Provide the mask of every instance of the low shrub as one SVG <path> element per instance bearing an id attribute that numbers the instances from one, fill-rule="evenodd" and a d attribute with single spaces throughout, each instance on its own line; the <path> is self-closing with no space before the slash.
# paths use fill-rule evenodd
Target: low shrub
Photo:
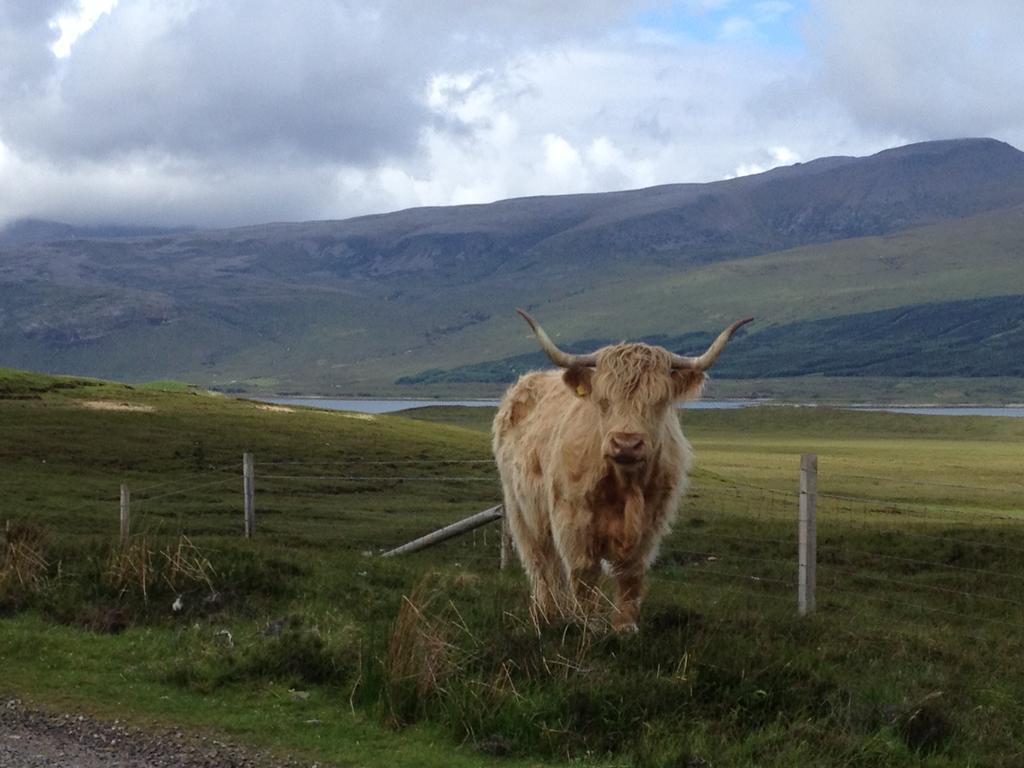
<path id="1" fill-rule="evenodd" d="M 52 543 L 46 532 L 36 526 L 12 522 L 6 528 L 0 553 L 0 612 L 8 614 L 33 608 L 57 622 L 101 632 L 116 632 L 133 625 L 194 620 L 215 615 L 230 609 L 233 614 L 255 614 L 269 603 L 291 594 L 295 575 L 303 573 L 297 566 L 284 560 L 258 557 L 254 552 L 230 544 L 214 549 L 202 548 L 185 535 L 169 540 L 138 534 L 123 543 L 88 541 Z"/>
<path id="2" fill-rule="evenodd" d="M 173 659 L 163 673 L 164 681 L 193 690 L 209 692 L 225 685 L 258 681 L 274 681 L 293 687 L 316 685 L 339 687 L 355 684 L 359 677 L 365 651 L 364 637 L 349 626 L 327 632 L 314 625 L 310 627 L 300 615 L 270 622 L 262 631 L 236 639 L 227 629 L 212 630 L 208 627 L 203 630 L 212 632 L 197 652 Z"/>

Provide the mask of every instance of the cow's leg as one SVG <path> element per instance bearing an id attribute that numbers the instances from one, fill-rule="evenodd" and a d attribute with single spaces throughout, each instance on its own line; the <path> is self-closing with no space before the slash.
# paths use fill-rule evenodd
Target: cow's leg
<path id="1" fill-rule="evenodd" d="M 562 563 L 550 537 L 542 539 L 530 536 L 530 543 L 529 555 L 523 557 L 524 567 L 531 581 L 533 602 L 531 611 L 536 619 L 545 623 L 553 621 L 562 613 L 564 604 L 565 578 Z"/>
<path id="2" fill-rule="evenodd" d="M 641 604 L 646 592 L 645 568 L 642 561 L 638 562 L 618 563 L 614 569 L 614 575 L 617 585 L 617 592 L 612 624 L 614 630 L 620 632 L 634 632 L 639 631 L 637 625 Z"/>
<path id="3" fill-rule="evenodd" d="M 506 498 L 505 507 L 511 532 L 514 538 L 516 551 L 531 584 L 533 601 L 531 611 L 537 619 L 546 623 L 556 618 L 560 611 L 560 601 L 563 590 L 564 578 L 561 561 L 549 533 L 535 533 L 527 524 L 520 512 L 518 505 Z"/>
<path id="4" fill-rule="evenodd" d="M 601 573 L 600 558 L 596 551 L 590 517 L 583 504 L 571 504 L 562 502 L 552 513 L 552 531 L 554 543 L 565 569 L 565 589 L 563 597 L 563 613 L 570 619 L 586 621 L 593 616 L 601 601 L 601 594 L 598 586 Z"/>
<path id="5" fill-rule="evenodd" d="M 587 623 L 598 614 L 604 597 L 600 590 L 599 584 L 601 569 L 599 564 L 588 564 L 573 569 L 570 574 L 570 585 L 573 604 L 573 616 Z"/>
<path id="6" fill-rule="evenodd" d="M 564 568 L 553 542 L 549 537 L 540 547 L 541 555 L 535 565 L 536 576 L 533 585 L 534 610 L 544 621 L 549 622 L 564 614 L 567 586 Z"/>

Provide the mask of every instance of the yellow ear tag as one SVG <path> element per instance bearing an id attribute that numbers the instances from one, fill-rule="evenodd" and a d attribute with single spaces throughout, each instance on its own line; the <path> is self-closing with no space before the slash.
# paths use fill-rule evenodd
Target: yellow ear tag
<path id="1" fill-rule="evenodd" d="M 576 392 L 579 397 L 585 397 L 587 394 L 587 389 L 583 384 L 579 384 L 576 389 Z"/>

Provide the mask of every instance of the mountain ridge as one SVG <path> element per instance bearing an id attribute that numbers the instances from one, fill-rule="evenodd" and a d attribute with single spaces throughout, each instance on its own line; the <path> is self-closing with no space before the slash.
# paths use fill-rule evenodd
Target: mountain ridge
<path id="1" fill-rule="evenodd" d="M 747 293 L 727 301 L 756 316 L 788 299 L 811 301 L 822 318 L 851 311 L 849 289 L 871 284 L 894 264 L 912 264 L 876 284 L 888 298 L 868 310 L 931 301 L 1014 293 L 1019 266 L 1004 249 L 1017 247 L 1024 194 L 1024 153 L 996 139 L 970 139 L 910 144 L 863 158 L 827 157 L 750 176 L 704 184 L 675 184 L 630 191 L 521 198 L 480 205 L 410 209 L 343 220 L 255 225 L 233 229 L 11 243 L 0 238 L 0 365 L 86 373 L 115 378 L 189 378 L 201 384 L 253 379 L 313 391 L 378 389 L 439 363 L 446 368 L 515 354 L 527 344 L 511 309 L 517 304 L 543 309 L 568 339 L 592 338 L 610 325 L 641 335 L 714 330 L 725 309 L 690 291 L 701 314 L 680 324 L 670 302 L 656 294 L 664 286 L 711 279 L 707 290 L 729 293 L 726 281 L 734 271 Z M 852 259 L 858 266 L 845 286 L 822 275 Z M 897 238 L 900 251 L 877 261 L 872 249 L 885 251 L 887 238 Z M 903 233 L 920 231 L 933 257 Z M 773 283 L 773 273 L 790 275 L 788 283 Z M 793 316 L 788 311 L 756 331 Z M 972 259 L 979 275 L 962 269 Z"/>

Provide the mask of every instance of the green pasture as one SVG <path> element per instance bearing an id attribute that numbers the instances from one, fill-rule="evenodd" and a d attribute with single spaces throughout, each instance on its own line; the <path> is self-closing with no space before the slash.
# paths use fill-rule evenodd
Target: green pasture
<path id="1" fill-rule="evenodd" d="M 531 623 L 524 577 L 498 569 L 498 531 L 490 528 L 406 558 L 380 559 L 375 553 L 498 502 L 500 491 L 489 457 L 489 409 L 422 409 L 378 418 L 298 408 L 283 411 L 172 385 L 141 387 L 0 371 L 0 524 L 7 527 L 0 562 L 0 694 L 137 722 L 180 725 L 341 765 L 507 765 L 776 766 L 806 765 L 1013 766 L 1024 760 L 1024 597 L 1024 515 L 1021 455 L 1024 420 L 914 416 L 786 407 L 682 412 L 683 425 L 697 455 L 697 468 L 677 526 L 662 548 L 638 637 L 619 637 L 603 631 L 601 623 L 539 627 Z M 819 611 L 803 620 L 796 616 L 796 490 L 800 453 L 819 453 Z M 256 455 L 257 537 L 242 539 L 241 452 Z M 124 545 L 117 544 L 119 484 L 131 489 L 134 533 Z"/>

